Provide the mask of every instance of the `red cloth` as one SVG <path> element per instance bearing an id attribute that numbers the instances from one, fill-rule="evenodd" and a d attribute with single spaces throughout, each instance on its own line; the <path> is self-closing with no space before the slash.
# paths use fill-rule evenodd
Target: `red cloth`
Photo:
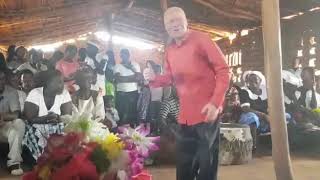
<path id="1" fill-rule="evenodd" d="M 211 39 L 209 35 L 196 31 L 190 31 L 185 39 L 180 46 L 174 43 L 173 43 L 168 46 L 166 50 L 165 67 L 165 74 L 157 77 L 151 84 L 151 86 L 156 87 L 169 85 L 173 83 L 176 86 L 180 104 L 179 124 L 194 125 L 205 121 L 205 115 L 201 113 L 202 108 L 209 102 L 213 103 L 218 108 L 222 108 L 225 94 L 228 88 L 229 82 L 229 68 L 220 49 Z"/>
<path id="2" fill-rule="evenodd" d="M 134 180 L 152 180 L 152 175 L 149 174 L 148 171 L 144 170 L 143 171 L 135 176 L 132 176 L 131 179 Z"/>

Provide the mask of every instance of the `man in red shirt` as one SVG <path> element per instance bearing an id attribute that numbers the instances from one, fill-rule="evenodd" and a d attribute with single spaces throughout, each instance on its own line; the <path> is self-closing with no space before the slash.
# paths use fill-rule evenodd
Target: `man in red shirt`
<path id="1" fill-rule="evenodd" d="M 197 180 L 217 180 L 219 143 L 219 123 L 217 120 L 218 116 L 222 109 L 225 94 L 228 88 L 229 80 L 229 69 L 226 63 L 223 55 L 219 48 L 211 39 L 209 35 L 188 29 L 188 23 L 184 12 L 181 8 L 173 7 L 165 12 L 164 19 L 165 27 L 169 35 L 172 39 L 172 43 L 169 44 L 166 50 L 165 65 L 165 74 L 160 76 L 156 76 L 150 72 L 147 76 L 147 80 L 151 81 L 151 86 L 164 86 L 172 84 L 176 86 L 180 104 L 179 122 L 180 126 L 178 134 L 180 135 L 177 139 L 177 180 L 192 180 L 196 177 Z"/>

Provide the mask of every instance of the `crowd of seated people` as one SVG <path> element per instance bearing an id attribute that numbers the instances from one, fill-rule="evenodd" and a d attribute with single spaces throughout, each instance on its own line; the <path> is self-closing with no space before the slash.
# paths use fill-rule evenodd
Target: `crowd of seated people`
<path id="1" fill-rule="evenodd" d="M 86 114 L 91 120 L 100 122 L 112 131 L 116 131 L 118 126 L 129 124 L 133 127 L 140 123 L 150 123 L 153 131 L 159 130 L 158 125 L 162 96 L 162 89 L 149 88 L 144 78 L 139 64 L 132 59 L 129 49 L 122 49 L 119 55 L 121 62 L 117 64 L 115 60 L 115 55 L 112 50 L 102 51 L 100 46 L 95 41 L 88 41 L 86 47 L 79 48 L 73 45 L 67 45 L 63 51 L 58 50 L 46 59 L 43 52 L 35 49 L 27 50 L 24 46 L 17 47 L 13 45 L 8 48 L 6 56 L 0 52 L 0 143 L 9 143 L 9 151 L 7 155 L 7 165 L 9 172 L 13 175 L 20 175 L 24 173 L 21 164 L 23 162 L 22 155 L 31 159 L 31 164 L 35 163 L 42 153 L 46 145 L 46 140 L 51 134 L 62 133 L 68 122 L 65 117 L 69 117 L 75 114 L 79 115 Z M 148 61 L 146 69 L 161 73 L 161 66 L 152 61 Z M 145 118 L 140 119 L 140 111 L 146 114 Z M 150 98 L 146 97 L 143 89 L 149 92 Z"/>
<path id="2" fill-rule="evenodd" d="M 269 134 L 270 130 L 270 123 L 271 119 L 268 115 L 268 99 L 266 87 L 265 78 L 261 72 L 257 71 L 246 71 L 243 75 L 243 85 L 242 87 L 235 85 L 231 80 L 230 87 L 226 95 L 225 107 L 221 117 L 223 122 L 245 124 L 250 126 L 251 132 L 253 139 L 254 149 L 255 151 L 257 135 Z M 312 67 L 306 67 L 298 71 L 301 73 L 296 73 L 289 70 L 283 70 L 283 87 L 286 118 L 288 126 L 296 130 L 305 132 L 319 130 L 320 120 L 319 112 L 320 104 L 320 78 L 316 74 Z M 289 132 L 289 137 L 292 135 L 290 130 Z"/>

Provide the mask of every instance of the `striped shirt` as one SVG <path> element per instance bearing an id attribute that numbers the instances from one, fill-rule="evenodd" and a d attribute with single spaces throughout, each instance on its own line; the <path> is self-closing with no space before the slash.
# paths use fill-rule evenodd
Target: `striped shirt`
<path id="1" fill-rule="evenodd" d="M 178 120 L 179 112 L 179 103 L 178 99 L 177 99 L 173 97 L 169 97 L 169 98 L 164 100 L 161 104 L 161 106 L 159 114 L 160 120 L 166 120 L 170 118 L 171 119 Z"/>

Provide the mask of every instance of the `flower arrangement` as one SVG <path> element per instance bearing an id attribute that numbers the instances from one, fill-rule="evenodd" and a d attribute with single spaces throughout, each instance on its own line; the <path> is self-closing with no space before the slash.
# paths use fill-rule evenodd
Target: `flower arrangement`
<path id="1" fill-rule="evenodd" d="M 159 137 L 146 137 L 150 132 L 150 128 L 141 125 L 134 129 L 127 126 L 120 127 L 117 134 L 110 133 L 106 127 L 100 123 L 92 121 L 91 119 L 83 115 L 78 117 L 73 116 L 69 122 L 65 129 L 65 133 L 61 135 L 56 134 L 49 137 L 47 141 L 47 145 L 43 153 L 39 159 L 33 171 L 27 173 L 23 176 L 23 180 L 70 180 L 77 179 L 96 180 L 100 179 L 109 180 L 113 180 L 117 179 L 124 180 L 130 180 L 151 179 L 151 175 L 144 171 L 143 166 L 144 159 L 148 157 L 150 153 L 158 149 L 156 142 L 159 141 Z"/>

